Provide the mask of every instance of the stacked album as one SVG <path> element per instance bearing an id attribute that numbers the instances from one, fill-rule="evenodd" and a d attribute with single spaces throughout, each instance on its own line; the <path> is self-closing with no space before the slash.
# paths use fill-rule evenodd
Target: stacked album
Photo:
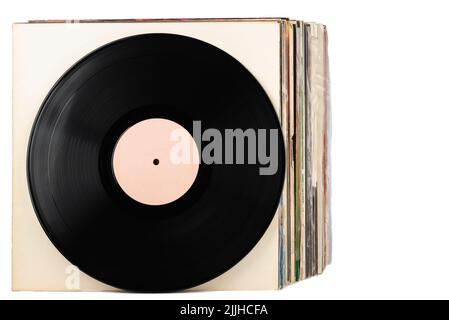
<path id="1" fill-rule="evenodd" d="M 80 291 L 124 290 L 138 292 L 161 292 L 185 290 L 240 290 L 277 289 L 322 273 L 331 259 L 330 203 L 330 123 L 327 31 L 324 25 L 281 18 L 252 18 L 248 19 L 201 19 L 34 21 L 13 24 L 13 221 L 12 280 L 13 290 Z"/>

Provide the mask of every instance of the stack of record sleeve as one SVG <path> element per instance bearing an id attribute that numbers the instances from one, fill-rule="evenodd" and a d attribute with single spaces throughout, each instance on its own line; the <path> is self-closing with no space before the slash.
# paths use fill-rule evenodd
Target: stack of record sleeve
<path id="1" fill-rule="evenodd" d="M 282 98 L 281 121 L 287 148 L 287 166 L 284 192 L 281 200 L 280 231 L 280 287 L 321 273 L 330 262 L 331 256 L 330 212 L 329 148 L 330 133 L 329 80 L 327 46 L 327 31 L 324 25 L 284 19 L 282 23 L 281 51 L 282 57 Z"/>

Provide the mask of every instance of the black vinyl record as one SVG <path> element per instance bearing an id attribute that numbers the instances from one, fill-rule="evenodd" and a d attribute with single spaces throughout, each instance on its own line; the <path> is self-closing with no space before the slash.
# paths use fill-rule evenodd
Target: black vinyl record
<path id="1" fill-rule="evenodd" d="M 216 277 L 229 269 L 249 253 L 267 229 L 276 211 L 283 185 L 285 165 L 284 145 L 278 118 L 268 97 L 259 83 L 243 65 L 224 51 L 197 39 L 171 34 L 145 34 L 121 39 L 101 47 L 78 62 L 63 75 L 51 90 L 43 103 L 35 121 L 30 138 L 27 163 L 29 190 L 37 216 L 48 237 L 60 252 L 83 272 L 109 285 L 126 290 L 151 292 L 174 291 L 198 285 Z M 111 157 L 117 140 L 128 127 L 142 120 L 153 118 L 169 119 L 178 123 L 191 133 L 193 121 L 201 121 L 203 129 L 216 128 L 221 131 L 229 128 L 278 129 L 278 170 L 273 175 L 260 175 L 260 161 L 255 164 L 200 164 L 198 174 L 191 188 L 176 201 L 160 206 L 145 205 L 132 199 L 123 192 L 115 180 L 111 165 Z"/>

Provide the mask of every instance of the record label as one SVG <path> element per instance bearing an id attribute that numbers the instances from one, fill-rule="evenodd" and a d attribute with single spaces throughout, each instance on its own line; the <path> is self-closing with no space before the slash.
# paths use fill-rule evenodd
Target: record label
<path id="1" fill-rule="evenodd" d="M 126 194 L 135 200 L 147 205 L 162 205 L 175 201 L 187 192 L 192 185 L 197 175 L 199 167 L 198 159 L 199 155 L 198 149 L 193 138 L 187 130 L 172 120 L 158 118 L 152 118 L 140 122 L 127 129 L 118 140 L 113 153 L 113 171 L 118 184 Z"/>

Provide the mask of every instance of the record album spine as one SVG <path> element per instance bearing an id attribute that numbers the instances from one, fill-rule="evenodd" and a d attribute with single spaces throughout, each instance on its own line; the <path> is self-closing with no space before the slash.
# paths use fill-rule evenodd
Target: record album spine
<path id="1" fill-rule="evenodd" d="M 279 287 L 281 288 L 288 284 L 288 269 L 290 257 L 289 254 L 289 236 L 288 238 L 289 231 L 287 218 L 288 216 L 288 201 L 289 199 L 287 190 L 288 180 L 288 169 L 286 169 L 283 191 L 281 198 L 282 204 L 279 225 L 280 240 L 279 241 L 280 262 L 279 279 Z M 280 88 L 281 86 L 280 95 L 281 106 L 280 115 L 280 119 L 282 131 L 283 132 L 284 144 L 286 147 L 286 160 L 288 163 L 288 127 L 287 123 L 288 119 L 288 91 L 286 87 L 288 72 L 286 56 L 287 41 L 286 36 L 286 22 L 280 22 L 280 62 L 281 60 L 280 69 Z"/>
<path id="2" fill-rule="evenodd" d="M 306 217 L 305 213 L 306 209 L 306 195 L 305 180 L 306 174 L 305 135 L 305 126 L 306 122 L 305 113 L 306 102 L 305 93 L 305 52 L 304 54 L 305 45 L 304 22 L 297 22 L 297 46 L 296 62 L 297 86 L 298 84 L 297 94 L 298 98 L 297 103 L 297 112 L 298 116 L 297 129 L 297 138 L 298 154 L 299 154 L 297 175 L 298 185 L 298 203 L 299 201 L 298 211 L 299 219 L 298 226 L 299 240 L 298 238 L 299 254 L 298 262 L 299 266 L 299 279 L 304 279 L 306 274 L 306 268 L 305 264 L 306 258 L 306 226 L 305 221 Z"/>
<path id="3" fill-rule="evenodd" d="M 296 196 L 295 185 L 296 174 L 295 170 L 296 162 L 296 153 L 295 132 L 296 124 L 295 126 L 296 110 L 295 105 L 296 101 L 295 90 L 295 81 L 296 77 L 295 70 L 295 22 L 289 22 L 288 27 L 288 66 L 289 70 L 288 85 L 289 94 L 288 109 L 288 117 L 289 161 L 288 171 L 289 177 L 289 187 L 288 191 L 290 199 L 289 200 L 289 220 L 290 260 L 290 268 L 289 279 L 290 283 L 297 281 L 297 270 L 296 266 L 297 254 L 297 247 L 296 243 L 297 235 L 296 229 L 297 223 L 296 208 L 297 210 L 296 202 L 297 198 Z"/>
<path id="4" fill-rule="evenodd" d="M 306 240 L 307 252 L 306 256 L 307 264 L 306 277 L 322 273 L 328 262 L 328 247 L 330 247 L 329 228 L 328 166 L 328 142 L 327 138 L 329 121 L 328 114 L 328 95 L 327 88 L 328 82 L 327 63 L 326 59 L 327 53 L 327 32 L 325 26 L 319 24 L 311 23 L 306 25 L 306 106 L 306 132 L 305 136 L 306 144 L 306 196 L 307 200 L 306 209 Z"/>
<path id="5" fill-rule="evenodd" d="M 313 217 L 313 205 L 311 171 L 311 151 L 312 147 L 311 140 L 312 142 L 311 136 L 312 132 L 311 127 L 311 113 L 310 98 L 311 86 L 309 77 L 310 71 L 310 67 L 309 36 L 309 32 L 310 26 L 306 24 L 304 35 L 304 50 L 305 54 L 304 58 L 305 84 L 305 99 L 304 122 L 305 132 L 304 136 L 305 144 L 305 198 L 305 245 L 306 249 L 305 256 L 305 279 L 313 275 L 313 263 L 314 265 L 313 256 L 314 249 L 313 236 L 314 232 Z"/>

